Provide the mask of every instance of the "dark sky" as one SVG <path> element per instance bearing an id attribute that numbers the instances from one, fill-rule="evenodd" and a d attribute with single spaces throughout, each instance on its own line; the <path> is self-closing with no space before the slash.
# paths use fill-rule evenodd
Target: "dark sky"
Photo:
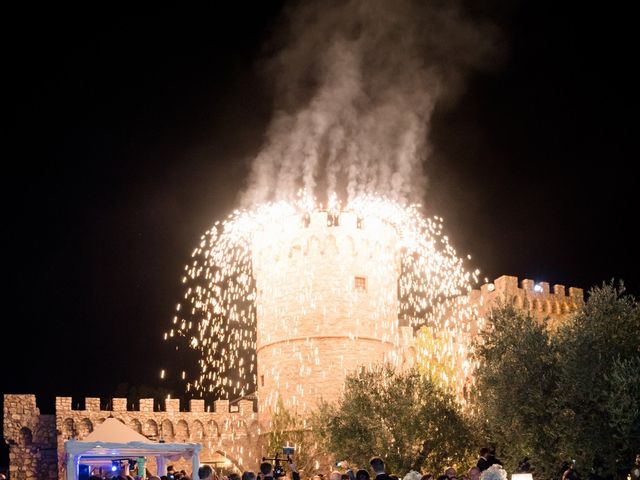
<path id="1" fill-rule="evenodd" d="M 259 150 L 273 103 L 259 64 L 276 26 L 281 3 L 258 2 L 203 11 L 95 12 L 26 10 L 6 12 L 3 27 L 4 114 L 8 124 L 3 148 L 5 232 L 5 312 L 1 330 L 5 352 L 0 374 L 0 393 L 36 393 L 45 400 L 61 395 L 109 397 L 119 383 L 161 385 L 157 372 L 165 365 L 177 370 L 190 359 L 161 340 L 181 296 L 180 274 L 198 238 L 213 222 L 226 216 L 236 206 L 251 157 Z M 505 274 L 587 288 L 613 278 L 623 279 L 633 293 L 640 293 L 639 257 L 636 238 L 638 182 L 632 168 L 638 157 L 632 137 L 636 124 L 637 79 L 629 72 L 635 63 L 630 13 L 620 10 L 585 12 L 582 6 L 535 1 L 505 2 L 472 2 L 479 15 L 489 16 L 502 27 L 507 53 L 505 64 L 491 72 L 475 73 L 459 102 L 436 109 L 431 137 L 435 155 L 424 165 L 429 178 L 428 213 L 443 215 L 448 236 L 460 253 L 471 253 L 484 278 Z"/>

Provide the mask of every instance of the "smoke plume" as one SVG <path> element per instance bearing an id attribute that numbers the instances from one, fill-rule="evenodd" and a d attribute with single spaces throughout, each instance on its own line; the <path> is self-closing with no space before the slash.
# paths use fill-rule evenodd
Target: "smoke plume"
<path id="1" fill-rule="evenodd" d="M 430 151 L 428 140 L 431 116 L 438 102 L 453 99 L 462 91 L 465 78 L 471 70 L 487 66 L 493 57 L 496 34 L 491 26 L 469 18 L 457 2 L 442 2 L 403 0 L 333 0 L 329 1 L 297 3 L 286 10 L 286 32 L 282 33 L 281 48 L 269 61 L 266 70 L 275 87 L 274 115 L 267 130 L 265 144 L 252 163 L 248 186 L 243 199 L 245 206 L 269 200 L 291 200 L 300 189 L 305 189 L 323 202 L 329 192 L 336 192 L 344 201 L 365 193 L 383 194 L 397 201 L 421 201 L 425 195 L 426 179 L 424 167 Z"/>

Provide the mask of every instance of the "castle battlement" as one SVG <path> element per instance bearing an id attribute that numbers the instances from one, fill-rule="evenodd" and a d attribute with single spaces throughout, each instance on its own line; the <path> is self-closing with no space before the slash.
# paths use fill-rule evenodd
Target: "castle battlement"
<path id="1" fill-rule="evenodd" d="M 580 288 L 570 287 L 567 294 L 565 286 L 560 284 L 555 284 L 551 293 L 549 282 L 542 282 L 536 283 L 530 279 L 523 279 L 520 284 L 517 277 L 504 275 L 498 278 L 493 282 L 482 285 L 479 289 L 473 290 L 468 294 L 471 305 L 476 307 L 480 316 L 484 317 L 499 299 L 505 300 L 512 299 L 517 307 L 529 311 L 532 315 L 541 320 L 547 317 L 550 328 L 555 328 L 569 315 L 574 313 L 584 305 L 584 291 Z"/>
<path id="2" fill-rule="evenodd" d="M 3 435 L 10 448 L 10 474 L 16 478 L 55 480 L 64 478 L 64 442 L 70 439 L 81 440 L 109 417 L 114 418 L 153 441 L 180 442 L 197 442 L 203 445 L 203 460 L 219 459 L 221 454 L 239 468 L 248 465 L 255 469 L 254 463 L 259 457 L 259 437 L 261 433 L 253 400 L 244 399 L 231 403 L 228 399 L 214 402 L 214 411 L 205 411 L 205 401 L 200 399 L 189 400 L 189 411 L 180 411 L 180 399 L 167 399 L 161 411 L 155 410 L 153 398 L 141 399 L 137 409 L 127 409 L 127 398 L 114 398 L 109 400 L 107 409 L 102 409 L 100 397 L 86 397 L 84 409 L 74 409 L 72 397 L 56 397 L 54 415 L 43 415 L 37 407 L 35 395 L 23 395 L 5 394 Z M 149 466 L 155 465 L 152 457 Z M 182 468 L 190 468 L 185 462 Z M 179 460 L 175 465 L 182 465 Z"/>
<path id="3" fill-rule="evenodd" d="M 291 219 L 261 226 L 262 231 L 254 237 L 252 251 L 254 272 L 271 267 L 274 263 L 293 262 L 309 257 L 322 256 L 336 256 L 370 258 L 388 257 L 393 261 L 398 262 L 399 258 L 396 251 L 397 233 L 394 227 L 374 217 L 360 217 L 354 212 L 347 211 L 336 214 L 325 211 L 315 211 L 297 219 Z"/>
<path id="4" fill-rule="evenodd" d="M 73 408 L 72 397 L 56 397 L 56 412 L 74 411 L 75 412 L 102 412 L 107 414 L 117 412 L 136 412 L 149 413 L 153 412 L 178 413 L 189 413 L 200 414 L 205 413 L 205 401 L 202 399 L 190 399 L 188 405 L 188 410 L 181 410 L 181 399 L 164 399 L 164 406 L 160 405 L 159 409 L 154 408 L 154 398 L 144 398 L 139 400 L 138 408 L 129 409 L 126 398 L 110 398 L 107 403 L 111 408 L 101 409 L 101 399 L 97 397 L 85 397 L 85 409 Z M 217 400 L 213 402 L 213 409 L 209 407 L 206 409 L 206 413 L 230 414 L 234 413 L 249 414 L 256 411 L 253 400 L 242 399 L 232 405 L 229 400 Z M 17 397 L 27 397 L 25 401 L 30 403 L 32 395 L 14 396 Z M 35 398 L 33 398 L 34 406 L 35 409 Z"/>

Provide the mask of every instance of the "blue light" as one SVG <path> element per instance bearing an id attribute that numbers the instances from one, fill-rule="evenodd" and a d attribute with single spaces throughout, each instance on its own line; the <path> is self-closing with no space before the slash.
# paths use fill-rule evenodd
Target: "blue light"
<path id="1" fill-rule="evenodd" d="M 113 465 L 112 464 L 111 471 L 114 472 L 117 470 L 117 466 Z"/>

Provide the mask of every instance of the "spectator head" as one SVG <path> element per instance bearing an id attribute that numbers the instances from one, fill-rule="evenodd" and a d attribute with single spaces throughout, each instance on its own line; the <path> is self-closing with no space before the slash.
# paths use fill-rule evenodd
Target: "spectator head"
<path id="1" fill-rule="evenodd" d="M 198 475 L 201 480 L 208 480 L 213 478 L 213 470 L 211 466 L 207 465 L 202 465 L 198 470 Z"/>
<path id="2" fill-rule="evenodd" d="M 489 448 L 485 447 L 484 447 L 482 448 L 481 448 L 479 453 L 480 455 L 480 457 L 486 457 L 489 453 Z"/>
<path id="3" fill-rule="evenodd" d="M 267 476 L 271 475 L 272 469 L 272 465 L 268 462 L 262 462 L 260 465 L 260 471 L 262 475 Z"/>
<path id="4" fill-rule="evenodd" d="M 255 472 L 251 471 L 244 471 L 242 475 L 241 480 L 256 480 L 256 476 Z"/>
<path id="5" fill-rule="evenodd" d="M 414 470 L 409 470 L 411 471 L 407 472 L 403 478 L 403 480 L 421 480 L 422 476 L 419 472 Z"/>
<path id="6" fill-rule="evenodd" d="M 162 475 L 160 478 L 160 480 L 168 480 L 168 476 L 166 475 Z"/>
<path id="7" fill-rule="evenodd" d="M 437 479 L 438 480 L 449 480 L 449 477 L 448 476 L 443 474 L 443 475 L 438 476 Z"/>
<path id="8" fill-rule="evenodd" d="M 450 479 L 455 478 L 457 475 L 456 469 L 455 468 L 450 466 L 445 469 L 444 474 L 445 475 Z"/>
<path id="9" fill-rule="evenodd" d="M 330 480 L 342 480 L 342 476 L 340 472 L 338 471 L 332 471 L 330 475 Z"/>
<path id="10" fill-rule="evenodd" d="M 428 472 L 421 477 L 421 480 L 433 480 L 433 474 L 432 474 Z"/>
<path id="11" fill-rule="evenodd" d="M 470 480 L 479 480 L 481 474 L 480 470 L 477 466 L 473 466 L 468 470 L 467 475 L 469 479 Z"/>
<path id="12" fill-rule="evenodd" d="M 234 472 L 234 473 L 229 474 L 228 477 L 229 480 L 241 480 L 241 478 L 239 474 Z"/>
<path id="13" fill-rule="evenodd" d="M 370 480 L 370 476 L 368 471 L 363 469 L 361 469 L 357 471 L 355 476 L 356 478 L 356 480 Z"/>
<path id="14" fill-rule="evenodd" d="M 370 459 L 370 465 L 372 469 L 376 475 L 383 474 L 385 473 L 385 466 L 384 462 L 381 457 L 375 456 Z"/>

